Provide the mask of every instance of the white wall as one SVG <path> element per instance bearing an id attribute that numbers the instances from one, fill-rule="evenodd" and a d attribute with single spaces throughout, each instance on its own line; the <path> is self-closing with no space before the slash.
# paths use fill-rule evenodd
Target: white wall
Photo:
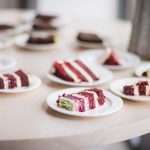
<path id="1" fill-rule="evenodd" d="M 113 19 L 117 17 L 118 9 L 118 0 L 37 0 L 37 9 L 41 11 L 56 13 L 60 13 L 66 15 L 66 14 L 69 15 L 73 16 L 89 18 L 91 17 L 98 18 L 106 20 Z"/>

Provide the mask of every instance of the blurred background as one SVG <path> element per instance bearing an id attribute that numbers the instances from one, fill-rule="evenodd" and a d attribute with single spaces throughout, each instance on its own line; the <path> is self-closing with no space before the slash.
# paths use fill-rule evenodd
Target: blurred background
<path id="1" fill-rule="evenodd" d="M 57 13 L 58 14 L 70 16 L 72 18 L 79 18 L 98 20 L 104 22 L 102 21 L 120 20 L 118 19 L 132 22 L 134 15 L 136 0 L 0 0 L 0 9 L 7 9 L 11 10 L 12 9 L 31 9 L 36 10 L 39 12 Z M 148 134 L 141 137 L 136 138 L 128 141 L 118 143 L 106 146 L 93 148 L 95 149 L 92 150 L 99 150 L 97 149 L 106 150 L 113 150 L 111 149 L 120 150 L 131 150 L 129 149 L 138 150 L 149 150 L 150 145 L 149 143 L 150 135 Z"/>

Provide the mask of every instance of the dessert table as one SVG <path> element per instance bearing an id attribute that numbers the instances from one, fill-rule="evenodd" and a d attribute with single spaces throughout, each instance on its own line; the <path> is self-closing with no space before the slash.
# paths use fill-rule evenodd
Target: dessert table
<path id="1" fill-rule="evenodd" d="M 74 117 L 58 113 L 50 109 L 46 103 L 47 96 L 55 91 L 69 87 L 51 82 L 47 79 L 46 74 L 48 72 L 50 64 L 53 60 L 61 58 L 76 56 L 84 50 L 77 48 L 74 42 L 74 39 L 76 32 L 83 29 L 86 30 L 90 29 L 102 33 L 114 41 L 116 47 L 121 50 L 127 50 L 131 29 L 131 25 L 128 21 L 115 20 L 102 22 L 97 20 L 85 20 L 78 18 L 74 18 L 64 29 L 60 36 L 63 42 L 62 46 L 57 49 L 55 49 L 44 51 L 34 51 L 17 48 L 15 45 L 5 50 L 1 50 L 0 54 L 12 56 L 17 59 L 17 68 L 23 68 L 28 71 L 33 73 L 40 77 L 42 81 L 42 85 L 37 89 L 30 92 L 19 94 L 0 94 L 0 149 L 4 150 L 6 149 L 17 150 L 34 149 L 38 150 L 45 149 L 43 150 L 52 149 L 77 149 L 90 147 L 98 145 L 109 144 L 125 140 L 148 133 L 150 132 L 150 103 L 142 102 L 135 102 L 127 100 L 124 100 L 124 107 L 119 111 L 105 117 Z M 133 69 L 118 71 L 113 71 L 114 75 L 113 81 L 116 79 L 133 75 Z M 10 19 L 16 20 L 12 18 L 21 16 L 22 11 L 18 10 L 4 10 L 0 12 Z M 109 89 L 109 83 L 99 87 L 103 89 Z"/>

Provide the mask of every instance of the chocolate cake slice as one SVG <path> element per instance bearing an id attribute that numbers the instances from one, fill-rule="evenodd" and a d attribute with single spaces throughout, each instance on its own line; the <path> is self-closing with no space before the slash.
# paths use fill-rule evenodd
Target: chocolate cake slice
<path id="1" fill-rule="evenodd" d="M 82 33 L 82 32 L 77 35 L 77 40 L 83 42 L 91 43 L 95 43 L 102 44 L 103 43 L 103 39 L 97 35 L 96 34 L 88 33 Z"/>
<path id="2" fill-rule="evenodd" d="M 50 22 L 46 22 L 42 21 L 37 20 L 39 21 L 34 21 L 32 28 L 33 30 L 38 31 L 44 31 L 47 30 L 45 31 L 50 30 L 55 30 L 59 29 Z"/>
<path id="3" fill-rule="evenodd" d="M 51 44 L 55 43 L 55 36 L 54 35 L 50 35 L 42 37 L 38 36 L 30 35 L 29 40 L 28 38 L 27 43 L 32 44 Z"/>
<path id="4" fill-rule="evenodd" d="M 82 82 L 92 82 L 96 81 L 100 79 L 98 75 L 95 73 L 93 69 L 92 69 L 88 66 L 82 61 L 78 59 L 76 60 L 72 60 L 70 61 L 66 60 L 62 61 L 58 61 L 54 62 L 53 66 L 52 67 L 50 72 L 56 76 L 62 79 L 67 81 L 79 83 Z"/>
<path id="5" fill-rule="evenodd" d="M 70 111 L 74 111 L 83 112 L 98 108 L 99 106 L 103 105 L 105 101 L 105 97 L 102 90 L 98 89 L 94 89 L 96 88 L 92 89 L 89 89 L 80 91 L 76 93 L 68 94 L 64 94 L 58 97 L 58 100 L 56 102 L 59 108 L 60 107 Z M 100 104 L 99 101 L 104 102 Z M 102 94 L 99 94 L 100 93 Z"/>
<path id="6" fill-rule="evenodd" d="M 55 15 L 47 15 L 41 14 L 37 14 L 35 17 L 35 19 L 38 19 L 46 22 L 53 21 L 51 20 L 55 19 L 59 17 Z"/>

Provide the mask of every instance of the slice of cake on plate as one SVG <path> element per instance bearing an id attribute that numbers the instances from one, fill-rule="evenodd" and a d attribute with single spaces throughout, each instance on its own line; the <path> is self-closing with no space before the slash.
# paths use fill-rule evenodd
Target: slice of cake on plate
<path id="1" fill-rule="evenodd" d="M 78 32 L 77 39 L 78 41 L 90 43 L 102 44 L 103 43 L 103 39 L 99 36 L 97 34 L 91 33 L 86 33 L 80 32 L 79 34 Z"/>
<path id="2" fill-rule="evenodd" d="M 0 74 L 0 89 L 10 89 L 17 88 L 26 87 L 30 86 L 31 83 L 30 74 L 27 73 L 20 69 L 16 71 L 10 73 Z"/>
<path id="3" fill-rule="evenodd" d="M 56 36 L 54 35 L 41 35 L 31 34 L 28 39 L 27 42 L 27 43 L 32 44 L 52 44 L 56 43 Z"/>
<path id="4" fill-rule="evenodd" d="M 65 94 L 65 93 L 58 98 L 57 103 L 58 107 L 64 108 L 65 109 L 71 111 L 83 112 L 98 108 L 99 106 L 103 105 L 105 101 L 105 97 L 102 90 L 101 90 L 97 88 L 92 88 L 94 89 L 88 89 L 75 93 L 69 94 Z"/>
<path id="5" fill-rule="evenodd" d="M 101 59 L 101 63 L 105 65 L 121 65 L 121 62 L 118 55 L 114 52 L 116 51 L 114 51 L 109 47 L 106 48 L 106 53 L 104 55 Z"/>
<path id="6" fill-rule="evenodd" d="M 74 60 L 72 60 L 68 61 L 70 60 L 59 61 L 55 61 L 50 71 L 50 73 L 51 73 L 56 76 L 66 81 L 79 83 L 82 82 L 92 82 L 96 81 L 100 79 L 99 77 L 94 70 L 82 61 L 78 59 Z"/>
<path id="7" fill-rule="evenodd" d="M 123 88 L 123 92 L 125 95 L 136 96 L 140 96 L 141 95 L 146 96 L 150 96 L 150 83 L 147 81 L 141 81 L 135 84 L 129 85 L 125 85 Z"/>

